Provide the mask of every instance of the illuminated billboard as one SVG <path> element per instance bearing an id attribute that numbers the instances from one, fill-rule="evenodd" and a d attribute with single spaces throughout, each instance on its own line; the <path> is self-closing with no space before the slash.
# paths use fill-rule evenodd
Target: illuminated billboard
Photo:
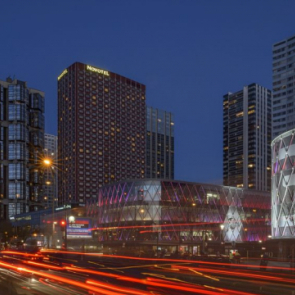
<path id="1" fill-rule="evenodd" d="M 91 219 L 87 218 L 74 218 L 76 219 L 72 222 L 68 222 L 67 225 L 67 238 L 92 238 L 91 225 Z"/>

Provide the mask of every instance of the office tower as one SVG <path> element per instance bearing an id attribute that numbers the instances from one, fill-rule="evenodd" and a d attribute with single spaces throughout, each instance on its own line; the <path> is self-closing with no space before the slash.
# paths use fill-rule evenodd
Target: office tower
<path id="1" fill-rule="evenodd" d="M 272 95 L 271 91 L 255 83 L 244 87 L 241 91 L 224 95 L 223 100 L 223 184 L 227 186 L 233 186 L 241 188 L 270 191 L 270 176 L 271 154 L 270 146 L 271 136 L 271 103 Z"/>
<path id="2" fill-rule="evenodd" d="M 26 82 L 15 80 L 9 78 L 5 81 L 0 81 L 0 120 L 1 124 L 0 129 L 0 193 L 1 197 L 0 210 L 0 219 L 11 219 L 16 214 L 36 210 L 42 205 L 41 201 L 42 191 L 42 169 L 40 160 L 43 154 L 44 144 L 44 93 L 40 91 L 27 87 Z"/>
<path id="3" fill-rule="evenodd" d="M 145 174 L 146 109 L 145 96 L 145 85 L 139 83 L 130 79 L 102 69 L 81 63 L 76 62 L 63 71 L 58 78 L 58 160 L 60 168 L 58 172 L 59 202 L 64 204 L 72 202 L 85 204 L 86 199 L 97 196 L 99 187 L 120 180 L 134 178 L 143 178 Z"/>
<path id="4" fill-rule="evenodd" d="M 57 136 L 50 134 L 46 134 L 45 132 L 45 143 L 44 156 L 52 161 L 52 166 L 44 170 L 44 204 L 46 208 L 51 207 L 53 206 L 52 202 L 53 200 L 56 206 L 57 204 L 57 200 L 58 196 L 57 191 L 58 183 L 57 178 L 58 174 L 57 167 Z"/>
<path id="5" fill-rule="evenodd" d="M 272 120 L 273 127 L 272 138 L 276 137 L 282 133 L 295 127 L 295 36 L 292 36 L 273 45 L 273 107 Z"/>
<path id="6" fill-rule="evenodd" d="M 174 179 L 174 118 L 173 114 L 162 110 L 154 109 L 151 107 L 147 107 L 147 127 L 146 150 L 146 178 Z"/>

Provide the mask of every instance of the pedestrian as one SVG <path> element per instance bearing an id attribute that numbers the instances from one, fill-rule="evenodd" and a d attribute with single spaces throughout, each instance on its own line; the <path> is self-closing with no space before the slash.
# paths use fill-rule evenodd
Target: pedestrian
<path id="1" fill-rule="evenodd" d="M 260 270 L 266 270 L 266 268 L 268 264 L 268 258 L 269 258 L 267 254 L 268 253 L 264 253 L 261 260 L 260 265 Z"/>
<path id="2" fill-rule="evenodd" d="M 234 256 L 233 251 L 230 251 L 229 255 L 229 259 L 232 264 L 234 261 Z"/>
<path id="3" fill-rule="evenodd" d="M 238 253 L 238 249 L 235 253 L 235 262 L 238 264 L 240 264 L 241 256 L 239 252 Z"/>

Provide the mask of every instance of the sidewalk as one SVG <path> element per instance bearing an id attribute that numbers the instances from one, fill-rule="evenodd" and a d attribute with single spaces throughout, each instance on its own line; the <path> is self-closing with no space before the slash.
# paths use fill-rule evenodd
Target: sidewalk
<path id="1" fill-rule="evenodd" d="M 266 267 L 266 270 L 272 271 L 273 270 L 279 270 L 276 268 L 281 268 L 280 272 L 281 271 L 291 271 L 290 262 L 288 261 L 281 261 L 271 260 L 272 259 L 268 260 L 268 263 Z M 245 258 L 241 260 L 241 264 L 244 265 L 246 265 L 260 266 L 261 259 L 249 259 Z M 253 268 L 250 266 L 246 268 L 248 268 L 249 269 L 257 269 L 257 267 Z"/>

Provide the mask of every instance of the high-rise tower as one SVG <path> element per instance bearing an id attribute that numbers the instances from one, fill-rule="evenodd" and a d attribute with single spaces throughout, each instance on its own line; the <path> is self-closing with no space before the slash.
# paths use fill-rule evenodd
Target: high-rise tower
<path id="1" fill-rule="evenodd" d="M 146 178 L 174 179 L 174 117 L 172 113 L 152 108 L 153 107 L 147 107 L 147 128 L 146 151 Z"/>
<path id="2" fill-rule="evenodd" d="M 295 36 L 292 36 L 273 45 L 273 108 L 272 121 L 273 127 L 272 138 L 276 137 L 282 133 L 295 127 Z"/>
<path id="3" fill-rule="evenodd" d="M 272 95 L 271 91 L 257 84 L 252 84 L 245 86 L 241 91 L 226 94 L 223 98 L 223 184 L 227 186 L 233 186 L 242 188 L 269 191 L 271 181 L 270 176 L 271 154 L 270 144 L 271 140 L 271 101 Z"/>
<path id="4" fill-rule="evenodd" d="M 39 209 L 42 205 L 42 187 L 43 185 L 41 160 L 43 155 L 44 143 L 44 93 L 40 91 L 27 87 L 26 82 L 15 80 L 9 78 L 5 81 L 0 81 L 0 183 L 0 195 L 1 199 L 0 208 L 0 219 L 8 219 L 17 214 Z"/>
<path id="5" fill-rule="evenodd" d="M 145 174 L 146 111 L 145 94 L 145 86 L 133 80 L 99 68 L 76 62 L 63 71 L 58 78 L 58 159 L 59 169 L 58 173 L 59 203 L 76 202 L 85 204 L 86 199 L 97 196 L 99 187 L 114 181 L 132 178 L 143 178 Z"/>

